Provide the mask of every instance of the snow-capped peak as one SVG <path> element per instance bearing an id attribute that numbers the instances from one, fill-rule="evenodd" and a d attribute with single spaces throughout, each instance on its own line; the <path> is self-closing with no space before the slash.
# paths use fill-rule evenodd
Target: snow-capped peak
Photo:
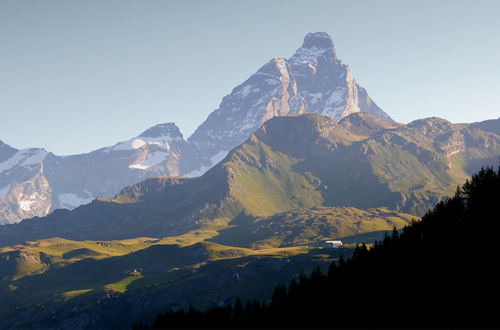
<path id="1" fill-rule="evenodd" d="M 334 43 L 330 36 L 324 32 L 318 32 L 316 33 L 308 33 L 304 39 L 302 47 L 298 49 L 294 55 L 290 58 L 288 62 L 292 65 L 309 65 L 316 66 L 318 58 L 323 57 L 327 58 L 331 60 L 337 60 Z"/>
<path id="2" fill-rule="evenodd" d="M 20 167 L 25 166 L 38 165 L 42 163 L 45 158 L 49 153 L 43 149 L 35 148 L 28 148 L 30 149 L 25 149 L 17 151 L 12 157 L 5 161 L 0 164 L 0 173 L 1 173 L 14 167 Z"/>
<path id="3" fill-rule="evenodd" d="M 178 138 L 183 139 L 183 136 L 180 131 L 178 127 L 173 123 L 162 123 L 164 124 L 159 124 L 148 129 L 139 135 L 139 138 L 152 138 L 169 137 L 173 139 Z"/>
<path id="4" fill-rule="evenodd" d="M 165 123 L 163 124 L 159 124 L 148 129 L 142 133 L 137 137 L 126 141 L 117 143 L 115 146 L 103 149 L 103 152 L 107 153 L 111 150 L 115 151 L 122 150 L 128 150 L 139 149 L 148 144 L 151 145 L 156 145 L 169 151 L 170 147 L 169 143 L 176 141 L 183 141 L 183 136 L 180 132 L 179 128 L 173 123 Z"/>
<path id="5" fill-rule="evenodd" d="M 315 33 L 309 33 L 305 36 L 302 48 L 310 48 L 314 47 L 324 49 L 333 49 L 335 48 L 334 43 L 332 39 L 328 33 L 324 32 L 317 32 Z"/>

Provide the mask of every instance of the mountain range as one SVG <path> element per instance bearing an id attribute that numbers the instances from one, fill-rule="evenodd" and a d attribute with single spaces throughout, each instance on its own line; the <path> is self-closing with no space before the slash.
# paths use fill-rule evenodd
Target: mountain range
<path id="1" fill-rule="evenodd" d="M 150 128 L 135 138 L 85 154 L 66 156 L 58 156 L 39 148 L 18 150 L 0 141 L 0 224 L 16 223 L 24 219 L 46 215 L 57 209 L 71 209 L 87 203 L 98 197 L 111 198 L 124 188 L 150 177 L 161 176 L 180 176 L 195 177 L 201 175 L 220 161 L 234 148 L 251 136 L 261 125 L 274 116 L 307 113 L 319 113 L 337 121 L 352 113 L 363 111 L 370 113 L 380 120 L 393 121 L 370 98 L 365 90 L 356 83 L 347 65 L 337 58 L 333 41 L 326 32 L 307 34 L 302 45 L 290 59 L 274 58 L 243 83 L 222 99 L 221 103 L 186 141 L 176 125 L 172 123 L 160 124 Z"/>
<path id="2" fill-rule="evenodd" d="M 265 123 L 255 133 L 202 176 L 194 178 L 164 177 L 152 178 L 124 189 L 113 198 L 99 198 L 72 211 L 58 210 L 46 217 L 38 217 L 0 228 L 0 246 L 14 245 L 23 241 L 54 237 L 78 240 L 101 240 L 175 236 L 206 228 L 223 228 L 234 221 L 253 222 L 262 225 L 261 219 L 270 219 L 299 210 L 328 207 L 352 207 L 363 210 L 380 207 L 421 217 L 430 207 L 444 198 L 452 196 L 457 186 L 485 165 L 495 165 L 500 154 L 500 136 L 486 130 L 489 126 L 482 123 L 468 124 L 452 124 L 440 118 L 429 118 L 415 121 L 406 125 L 380 120 L 363 111 L 349 115 L 338 122 L 326 116 L 315 114 L 276 116 Z M 500 126 L 500 119 L 493 123 L 492 127 Z M 227 237 L 242 235 L 234 233 Z M 226 236 L 220 233 L 219 239 Z"/>
<path id="3" fill-rule="evenodd" d="M 0 302 L 0 328 L 28 328 L 42 325 L 46 328 L 108 328 L 114 326 L 129 328 L 138 320 L 151 322 L 158 312 L 177 308 L 223 306 L 239 296 L 243 299 L 267 299 L 272 288 L 319 264 L 324 267 L 341 255 L 352 252 L 353 244 L 374 241 L 393 228 L 402 228 L 436 202 L 454 194 L 459 183 L 470 177 L 468 173 L 489 164 L 496 165 L 500 152 L 500 137 L 493 132 L 500 126 L 500 120 L 471 124 L 452 124 L 440 118 L 421 119 L 405 125 L 380 120 L 365 112 L 350 114 L 338 122 L 320 114 L 304 114 L 273 117 L 251 136 L 203 175 L 195 178 L 155 177 L 127 187 L 112 198 L 98 198 L 73 210 L 56 210 L 44 218 L 36 217 L 0 227 L 0 290 L 5 299 Z M 327 250 L 325 240 L 342 240 L 344 248 Z"/>

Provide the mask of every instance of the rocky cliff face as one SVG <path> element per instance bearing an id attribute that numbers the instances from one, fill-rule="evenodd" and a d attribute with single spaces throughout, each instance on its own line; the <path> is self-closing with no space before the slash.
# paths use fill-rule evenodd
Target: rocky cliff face
<path id="1" fill-rule="evenodd" d="M 15 222 L 22 220 L 20 219 L 36 216 L 43 216 L 47 214 L 51 207 L 51 197 L 52 193 L 51 188 L 44 174 L 44 169 L 43 162 L 48 154 L 45 150 L 34 148 L 19 150 L 10 147 L 2 142 L 0 142 L 0 160 L 4 160 L 0 163 L 0 224 Z"/>
<path id="2" fill-rule="evenodd" d="M 41 149 L 17 150 L 0 142 L 0 224 L 12 223 L 35 216 L 43 216 L 58 208 L 71 209 L 90 202 L 97 197 L 112 197 L 125 187 L 154 176 L 200 176 L 224 158 L 228 152 L 246 140 L 267 121 L 275 116 L 314 113 L 325 115 L 337 121 L 350 114 L 362 111 L 369 113 L 381 120 L 392 121 L 370 98 L 364 89 L 356 83 L 348 67 L 337 58 L 333 41 L 327 33 L 310 33 L 305 38 L 302 47 L 288 60 L 280 57 L 272 59 L 241 85 L 234 88 L 231 94 L 223 98 L 219 108 L 210 114 L 206 120 L 186 142 L 178 128 L 172 123 L 157 125 L 147 130 L 137 137 L 87 154 L 60 157 Z"/>
<path id="3" fill-rule="evenodd" d="M 96 197 L 113 197 L 125 187 L 155 176 L 181 176 L 192 171 L 199 166 L 197 156 L 174 124 L 169 123 L 155 126 L 147 130 L 137 137 L 120 143 L 85 154 L 60 157 L 41 149 L 33 149 L 18 150 L 1 143 L 0 148 L 0 188 L 0 224 L 14 223 L 24 219 L 36 216 L 41 217 L 56 209 L 71 209 L 89 203 Z"/>
<path id="4" fill-rule="evenodd" d="M 223 224 L 258 219 L 297 210 L 325 207 L 352 207 L 365 210 L 380 207 L 420 216 L 441 199 L 452 196 L 457 187 L 483 166 L 497 166 L 500 152 L 500 136 L 479 129 L 472 124 L 453 124 L 440 118 L 429 118 L 415 121 L 407 125 L 379 120 L 367 113 L 354 113 L 337 122 L 328 117 L 316 114 L 291 115 L 274 117 L 243 143 L 232 150 L 224 160 L 198 178 L 151 178 L 141 183 L 125 188 L 116 198 L 96 200 L 70 212 L 58 210 L 46 217 L 23 221 L 18 225 L 0 226 L 0 246 L 13 245 L 23 241 L 54 237 L 76 240 L 108 240 L 144 237 L 164 237 L 181 235 L 193 230 L 223 228 Z M 236 237 L 243 237 L 250 232 L 242 233 L 249 228 L 244 226 Z"/>
<path id="5" fill-rule="evenodd" d="M 380 120 L 391 121 L 393 120 L 371 100 L 366 91 L 356 83 L 348 66 L 337 58 L 333 41 L 327 33 L 310 33 L 305 38 L 302 47 L 289 59 L 275 58 L 266 64 L 246 81 L 234 89 L 230 95 L 224 97 L 219 108 L 213 112 L 188 140 L 199 155 L 202 165 L 200 172 L 220 161 L 230 150 L 244 141 L 264 123 L 271 118 L 278 115 L 309 113 L 318 113 L 338 121 L 348 115 L 359 111 L 368 112 Z"/>
<path id="6" fill-rule="evenodd" d="M 119 143 L 114 146 L 100 149 L 91 153 L 66 157 L 49 157 L 51 170 L 47 172 L 47 176 L 54 190 L 59 193 L 76 194 L 72 189 L 79 186 L 81 195 L 87 194 L 92 199 L 96 197 L 113 197 L 122 189 L 127 186 L 136 183 L 153 176 L 182 176 L 185 172 L 190 172 L 197 163 L 197 158 L 193 151 L 184 139 L 178 128 L 173 123 L 156 125 L 135 138 Z M 70 199 L 77 196 L 64 196 Z M 55 208 L 59 208 L 56 204 Z"/>

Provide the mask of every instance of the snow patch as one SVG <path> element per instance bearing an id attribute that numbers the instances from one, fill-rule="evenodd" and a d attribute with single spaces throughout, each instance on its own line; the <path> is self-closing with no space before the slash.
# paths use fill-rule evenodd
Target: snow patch
<path id="1" fill-rule="evenodd" d="M 228 155 L 229 151 L 221 150 L 221 151 L 209 159 L 211 160 L 212 166 L 216 165 L 217 164 L 221 161 Z"/>
<path id="2" fill-rule="evenodd" d="M 20 201 L 19 204 L 20 208 L 25 211 L 29 211 L 31 210 L 31 206 L 37 202 L 34 200 L 30 200 L 28 201 Z"/>
<path id="3" fill-rule="evenodd" d="M 8 185 L 0 189 L 0 199 L 5 199 L 9 192 L 10 192 L 11 186 L 9 183 Z"/>
<path id="4" fill-rule="evenodd" d="M 301 47 L 289 60 L 290 65 L 311 65 L 316 67 L 317 63 L 317 59 L 322 56 L 326 51 L 325 49 L 314 47 L 307 48 Z"/>
<path id="5" fill-rule="evenodd" d="M 275 79 L 265 79 L 265 82 L 269 85 L 275 85 L 279 84 L 279 80 Z"/>
<path id="6" fill-rule="evenodd" d="M 253 107 L 257 106 L 267 101 L 268 96 L 266 95 L 265 95 L 261 97 L 255 101 L 254 102 Z"/>
<path id="7" fill-rule="evenodd" d="M 252 85 L 248 85 L 244 87 L 243 88 L 241 92 L 240 92 L 243 97 L 249 96 L 247 95 L 249 94 L 252 87 Z"/>
<path id="8" fill-rule="evenodd" d="M 234 95 L 239 95 L 243 98 L 245 98 L 251 93 L 257 92 L 261 90 L 258 88 L 251 88 L 254 86 L 250 85 L 246 85 L 239 91 L 233 94 Z"/>
<path id="9" fill-rule="evenodd" d="M 43 197 L 37 193 L 33 193 L 29 198 L 29 200 L 21 201 L 19 203 L 20 208 L 25 211 L 30 211 L 33 204 L 36 204 L 36 197 L 38 196 L 41 200 L 45 200 L 47 198 Z M 23 195 L 22 193 L 20 197 L 24 196 Z"/>
<path id="10" fill-rule="evenodd" d="M 335 90 L 325 103 L 325 106 L 321 114 L 329 117 L 335 120 L 339 120 L 341 115 L 344 110 L 346 105 L 342 101 L 344 100 L 345 88 L 340 88 Z"/>
<path id="11" fill-rule="evenodd" d="M 168 152 L 164 152 L 156 151 L 158 152 L 150 153 L 148 154 L 146 160 L 140 163 L 129 165 L 129 168 L 134 169 L 139 169 L 144 170 L 148 168 L 159 164 L 165 160 L 166 160 L 168 156 Z"/>
<path id="12" fill-rule="evenodd" d="M 243 125 L 240 129 L 241 132 L 249 131 L 250 130 L 255 131 L 255 127 L 256 125 L 249 123 L 247 123 Z"/>
<path id="13" fill-rule="evenodd" d="M 116 144 L 114 147 L 110 148 L 115 151 L 122 150 L 131 150 L 138 149 L 142 147 L 146 144 L 146 142 L 140 139 L 134 139 L 127 141 Z"/>
<path id="14" fill-rule="evenodd" d="M 319 101 L 321 101 L 323 94 L 321 93 L 316 93 L 314 94 L 309 94 L 310 98 L 311 96 L 312 98 L 309 102 L 310 104 L 314 104 L 318 102 Z"/>
<path id="15" fill-rule="evenodd" d="M 70 193 L 58 194 L 59 201 L 60 203 L 60 207 L 65 209 L 72 210 L 77 207 L 82 205 L 89 204 L 94 198 L 92 194 L 89 191 L 85 190 L 84 191 L 87 195 L 87 197 L 80 197 L 73 193 Z"/>
<path id="16" fill-rule="evenodd" d="M 128 150 L 133 150 L 141 148 L 146 145 L 156 145 L 160 147 L 164 148 L 168 150 L 170 149 L 170 143 L 174 141 L 182 141 L 182 138 L 178 137 L 173 138 L 169 136 L 161 136 L 159 137 L 146 137 L 136 138 L 123 142 L 121 142 L 112 147 L 109 147 L 103 150 L 103 152 L 108 153 L 109 151 Z"/>
<path id="17" fill-rule="evenodd" d="M 131 147 L 134 149 L 138 149 L 145 145 L 147 143 L 142 140 L 138 139 L 134 139 L 131 144 Z"/>
<path id="18" fill-rule="evenodd" d="M 186 177 L 197 177 L 202 175 L 206 172 L 212 167 L 221 161 L 226 157 L 229 152 L 230 151 L 221 150 L 220 152 L 210 158 L 211 164 L 213 165 L 209 166 L 203 166 L 198 170 L 191 171 L 191 172 L 184 175 Z"/>
<path id="19" fill-rule="evenodd" d="M 207 166 L 200 166 L 202 167 L 198 170 L 194 170 L 182 176 L 187 177 L 192 177 L 190 178 L 198 177 L 204 174 L 211 167 Z"/>
<path id="20" fill-rule="evenodd" d="M 132 164 L 134 165 L 129 165 L 129 168 L 134 169 L 145 170 L 150 167 L 148 166 L 147 166 L 139 164 Z"/>
<path id="21" fill-rule="evenodd" d="M 29 149 L 24 149 L 19 151 L 15 154 L 9 159 L 1 163 L 0 164 L 0 173 L 10 169 L 17 166 L 23 166 L 36 165 L 40 164 L 44 160 L 48 153 L 42 149 L 35 149 L 31 148 Z"/>

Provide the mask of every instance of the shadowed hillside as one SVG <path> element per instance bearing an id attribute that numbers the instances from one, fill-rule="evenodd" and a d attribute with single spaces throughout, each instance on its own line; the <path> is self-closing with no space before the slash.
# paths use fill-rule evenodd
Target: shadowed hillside
<path id="1" fill-rule="evenodd" d="M 496 276 L 496 236 L 500 226 L 497 220 L 498 208 L 496 203 L 500 197 L 500 172 L 487 167 L 457 189 L 453 198 L 439 203 L 419 221 L 414 221 L 399 233 L 396 229 L 373 245 L 358 245 L 352 257 L 346 260 L 342 257 L 331 265 L 327 273 L 316 267 L 309 278 L 302 274 L 298 279 L 292 279 L 289 286 L 281 285 L 275 288 L 270 303 L 249 299 L 244 306 L 240 299 L 227 306 L 200 311 L 191 307 L 188 312 L 181 310 L 161 313 L 149 327 L 137 323 L 135 329 L 199 328 L 262 328 L 304 329 L 309 328 L 446 328 L 492 328 L 497 323 L 495 298 L 500 292 L 500 288 Z"/>
<path id="2" fill-rule="evenodd" d="M 158 312 L 174 308 L 225 306 L 237 298 L 265 300 L 275 286 L 301 276 L 300 272 L 321 263 L 324 274 L 332 260 L 338 260 L 342 251 L 349 256 L 356 245 L 384 239 L 383 233 L 394 228 L 400 229 L 433 205 L 454 195 L 457 185 L 463 183 L 480 164 L 497 164 L 500 151 L 500 137 L 493 133 L 489 122 L 487 131 L 483 131 L 475 124 L 453 124 L 438 118 L 422 119 L 406 125 L 381 121 L 366 113 L 355 113 L 336 123 L 330 118 L 315 114 L 275 117 L 268 121 L 250 138 L 233 150 L 218 164 L 198 178 L 159 177 L 125 188 L 115 198 L 97 200 L 71 211 L 58 210 L 44 218 L 36 218 L 0 227 L 0 290 L 2 294 L 0 328 L 28 328 L 36 324 L 51 327 L 87 328 L 132 327 L 135 321 L 152 322 Z M 359 280 L 341 288 L 347 292 L 330 291 L 329 296 L 345 296 L 346 306 L 359 304 L 357 286 L 376 296 L 395 285 L 399 288 L 413 278 L 434 278 L 433 273 L 420 274 L 418 268 L 403 274 L 378 276 L 376 266 L 348 276 Z M 479 240 L 466 247 L 474 253 L 458 263 L 476 258 L 484 242 Z M 339 250 L 327 250 L 326 240 L 342 240 L 346 246 Z M 446 246 L 454 246 L 455 234 L 444 231 L 436 237 L 451 237 Z M 429 254 L 439 256 L 441 252 L 434 248 Z M 470 230 L 475 239 L 485 236 Z"/>
<path id="3" fill-rule="evenodd" d="M 142 183 L 126 188 L 114 199 L 100 199 L 71 211 L 57 211 L 45 218 L 36 218 L 0 228 L 0 246 L 7 246 L 25 241 L 54 237 L 82 240 L 128 239 L 146 236 L 158 238 L 181 235 L 194 230 L 213 230 L 217 232 L 236 219 L 252 221 L 289 211 L 319 207 L 352 207 L 360 209 L 383 208 L 420 216 L 432 205 L 453 194 L 457 186 L 483 165 L 496 163 L 500 152 L 500 137 L 490 132 L 495 123 L 487 123 L 489 131 L 480 130 L 477 124 L 453 124 L 438 118 L 422 119 L 406 125 L 381 121 L 366 113 L 354 113 L 337 123 L 329 117 L 313 114 L 274 117 L 268 121 L 251 137 L 228 154 L 222 161 L 200 177 L 192 179 L 182 178 L 151 178 Z"/>

